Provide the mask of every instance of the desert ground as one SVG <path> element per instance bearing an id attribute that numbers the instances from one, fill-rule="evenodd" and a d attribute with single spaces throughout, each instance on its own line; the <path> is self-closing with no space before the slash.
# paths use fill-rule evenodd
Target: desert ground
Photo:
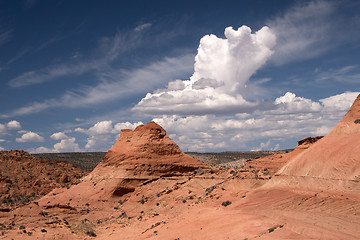
<path id="1" fill-rule="evenodd" d="M 185 154 L 167 135 L 165 129 L 152 121 L 133 130 L 122 130 L 118 140 L 105 155 L 102 160 L 90 173 L 76 168 L 66 162 L 48 161 L 21 151 L 1 152 L 3 168 L 10 169 L 2 175 L 0 180 L 3 201 L 0 210 L 0 239 L 268 239 L 360 239 L 360 95 L 351 107 L 337 126 L 324 137 L 310 137 L 299 141 L 299 145 L 293 151 L 276 153 L 271 155 L 247 159 L 232 159 L 222 164 L 213 156 L 202 156 L 209 161 L 196 159 L 202 154 Z M 17 178 L 23 180 L 14 189 L 9 186 L 18 182 Z M 9 204 L 6 199 L 20 199 Z M 37 194 L 47 194 L 40 198 L 36 198 Z M 24 170 L 29 177 L 24 180 Z"/>

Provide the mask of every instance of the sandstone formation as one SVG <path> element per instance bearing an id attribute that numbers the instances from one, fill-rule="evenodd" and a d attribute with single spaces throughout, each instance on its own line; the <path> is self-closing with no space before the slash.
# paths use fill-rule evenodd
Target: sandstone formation
<path id="1" fill-rule="evenodd" d="M 358 97 L 349 111 L 340 123 L 325 137 L 307 138 L 299 141 L 295 150 L 288 153 L 280 152 L 276 154 L 247 161 L 244 166 L 236 169 L 211 169 L 197 160 L 181 152 L 177 145 L 168 138 L 164 130 L 155 123 L 151 122 L 134 130 L 122 130 L 119 139 L 92 173 L 82 178 L 81 182 L 75 186 L 55 189 L 41 199 L 8 212 L 0 212 L 0 239 L 22 238 L 55 239 L 229 239 L 360 239 L 360 218 L 359 147 L 360 97 Z"/>
<path id="2" fill-rule="evenodd" d="M 198 169 L 208 169 L 206 165 L 198 160 L 189 156 L 181 151 L 179 147 L 167 136 L 165 130 L 153 121 L 147 124 L 139 126 L 133 131 L 128 129 L 122 130 L 116 143 L 110 149 L 98 166 L 77 185 L 72 187 L 69 191 L 65 191 L 60 194 L 51 195 L 38 202 L 46 205 L 49 200 L 51 204 L 60 204 L 63 199 L 74 199 L 73 204 L 77 200 L 79 205 L 86 201 L 93 201 L 115 199 L 119 200 L 118 198 L 135 191 L 136 188 L 164 177 L 180 176 L 184 176 Z"/>
<path id="3" fill-rule="evenodd" d="M 199 168 L 207 168 L 207 166 L 198 160 L 182 152 L 175 142 L 174 142 L 166 135 L 166 131 L 159 125 L 153 122 L 139 126 L 133 131 L 128 129 L 122 130 L 118 139 L 105 156 L 103 161 L 96 167 L 89 177 L 104 177 L 104 172 L 109 172 L 118 178 L 134 178 L 148 180 L 156 177 L 160 177 L 164 175 L 179 174 L 193 171 Z"/>

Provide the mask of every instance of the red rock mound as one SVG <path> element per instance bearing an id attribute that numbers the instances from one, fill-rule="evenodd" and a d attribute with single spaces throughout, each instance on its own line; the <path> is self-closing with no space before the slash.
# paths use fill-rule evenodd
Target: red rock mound
<path id="1" fill-rule="evenodd" d="M 85 175 L 84 171 L 78 169 L 66 162 L 52 161 L 38 158 L 22 150 L 14 150 L 10 151 L 0 151 L 0 205 L 9 206 L 22 204 L 38 198 L 48 193 L 54 188 L 70 186 L 70 185 L 79 181 L 79 179 Z"/>
<path id="2" fill-rule="evenodd" d="M 86 202 L 113 199 L 113 200 L 135 191 L 136 188 L 156 180 L 163 177 L 182 176 L 192 172 L 197 169 L 202 168 L 209 168 L 205 164 L 196 159 L 189 156 L 181 151 L 179 147 L 166 135 L 166 131 L 160 126 L 153 121 L 145 125 L 138 126 L 134 131 L 130 130 L 122 130 L 118 140 L 105 156 L 103 160 L 89 175 L 82 179 L 81 183 L 67 191 L 61 190 L 61 194 L 56 193 L 56 198 L 51 194 L 41 200 L 39 204 L 47 204 L 50 200 L 50 204 L 59 204 L 70 199 L 74 199 L 72 203 L 76 205 L 80 205 Z"/>
<path id="3" fill-rule="evenodd" d="M 360 124 L 358 123 L 360 118 L 360 95 L 359 95 L 348 112 L 340 122 L 328 135 L 321 139 L 305 151 L 294 158 L 279 171 L 279 174 L 293 176 L 304 176 L 317 177 L 327 179 L 355 180 L 360 178 Z"/>
<path id="4" fill-rule="evenodd" d="M 166 131 L 159 125 L 154 122 L 147 123 L 149 124 L 139 126 L 133 131 L 128 129 L 122 130 L 117 142 L 113 145 L 105 156 L 103 161 L 95 168 L 93 174 L 97 173 L 102 174 L 103 168 L 110 167 L 123 168 L 127 168 L 127 174 L 136 175 L 152 176 L 153 174 L 157 175 L 165 173 L 167 174 L 171 173 L 192 171 L 199 168 L 206 168 L 206 166 L 198 160 L 182 152 L 176 143 L 171 140 L 166 134 Z"/>

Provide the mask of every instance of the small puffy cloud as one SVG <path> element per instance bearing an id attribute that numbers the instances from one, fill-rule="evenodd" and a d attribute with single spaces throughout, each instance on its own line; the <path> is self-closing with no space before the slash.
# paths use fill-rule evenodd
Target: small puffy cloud
<path id="1" fill-rule="evenodd" d="M 271 148 L 272 151 L 276 151 L 280 149 L 280 144 L 276 144 L 274 148 Z"/>
<path id="2" fill-rule="evenodd" d="M 61 141 L 55 144 L 54 144 L 53 148 L 49 148 L 42 146 L 41 147 L 28 149 L 28 152 L 33 153 L 52 153 L 71 152 L 80 152 L 81 150 L 76 142 L 76 139 L 73 137 L 69 137 L 65 139 L 61 139 Z"/>
<path id="3" fill-rule="evenodd" d="M 225 28 L 225 39 L 219 38 L 213 34 L 204 36 L 200 41 L 197 54 L 195 58 L 194 72 L 190 79 L 182 81 L 178 80 L 174 81 L 168 83 L 167 89 L 159 89 L 146 95 L 133 109 L 133 110 L 154 115 L 155 114 L 208 114 L 249 112 L 263 104 L 259 102 L 249 102 L 243 97 L 242 93 L 247 92 L 249 78 L 261 67 L 266 63 L 273 53 L 272 49 L 276 42 L 276 37 L 268 27 L 264 27 L 253 34 L 248 26 L 243 26 L 235 30 L 231 27 Z"/>
<path id="4" fill-rule="evenodd" d="M 116 140 L 114 136 L 111 134 L 107 134 L 109 135 L 94 135 L 90 136 L 87 138 L 87 142 L 85 146 L 85 149 L 88 151 L 106 151 L 114 144 Z"/>
<path id="5" fill-rule="evenodd" d="M 5 148 L 4 148 L 0 146 L 0 151 L 5 151 Z"/>
<path id="6" fill-rule="evenodd" d="M 53 149 L 50 149 L 42 146 L 35 149 L 33 147 L 32 149 L 28 149 L 27 151 L 34 154 L 37 153 L 50 153 L 54 152 Z"/>
<path id="7" fill-rule="evenodd" d="M 0 142 L 5 142 L 7 140 L 1 139 L 0 138 Z"/>
<path id="8" fill-rule="evenodd" d="M 8 134 L 7 130 L 17 130 L 21 129 L 21 126 L 19 122 L 14 120 L 12 120 L 7 123 L 3 124 L 0 123 L 0 136 L 3 135 L 4 135 Z M 21 133 L 25 133 L 27 132 L 23 132 Z"/>
<path id="9" fill-rule="evenodd" d="M 88 129 L 78 128 L 75 129 L 76 132 L 78 132 L 92 136 L 104 135 L 108 135 L 112 133 L 118 133 L 123 129 L 134 129 L 138 126 L 144 124 L 141 122 L 136 122 L 132 123 L 128 122 L 124 122 L 116 123 L 113 128 L 113 124 L 112 121 L 100 121 L 102 122 L 98 122 Z"/>
<path id="10" fill-rule="evenodd" d="M 73 136 L 72 138 L 64 139 L 62 139 L 58 144 L 57 142 L 54 146 L 54 152 L 79 152 L 80 150 L 79 145 L 74 141 L 76 140 Z"/>
<path id="11" fill-rule="evenodd" d="M 76 128 L 74 131 L 88 135 L 86 144 L 85 149 L 89 151 L 105 151 L 109 149 L 112 144 L 114 144 L 114 140 L 118 135 L 122 129 L 135 129 L 138 125 L 142 125 L 142 122 L 133 122 L 135 123 L 128 122 L 124 122 L 116 123 L 113 127 L 113 121 L 104 121 L 98 122 L 89 128 L 90 129 Z"/>
<path id="12" fill-rule="evenodd" d="M 112 122 L 113 121 L 100 121 L 102 122 L 98 122 L 93 126 L 88 129 L 76 128 L 75 131 L 78 132 L 90 135 L 96 135 L 107 134 L 111 133 L 113 129 Z"/>
<path id="13" fill-rule="evenodd" d="M 260 146 L 256 148 L 254 148 L 250 151 L 260 151 L 265 150 L 269 148 L 270 144 L 271 141 L 269 140 L 265 143 L 261 142 Z"/>
<path id="14" fill-rule="evenodd" d="M 273 110 L 277 113 L 282 112 L 287 114 L 301 112 L 301 113 L 308 112 L 317 112 L 321 110 L 322 108 L 321 104 L 317 102 L 312 101 L 312 100 L 301 97 L 297 97 L 294 93 L 288 92 L 283 96 L 279 97 L 275 99 L 275 105 L 277 106 L 277 110 Z"/>
<path id="15" fill-rule="evenodd" d="M 56 140 L 68 139 L 69 137 L 63 132 L 59 132 L 52 134 L 50 137 L 51 139 Z"/>
<path id="16" fill-rule="evenodd" d="M 97 142 L 94 136 L 90 137 L 87 139 L 87 142 L 85 146 L 85 149 L 94 149 L 96 147 L 97 143 Z"/>
<path id="17" fill-rule="evenodd" d="M 114 132 L 117 133 L 121 131 L 123 129 L 130 129 L 134 130 L 137 126 L 142 125 L 144 124 L 141 122 L 134 123 L 126 122 L 122 122 L 124 123 L 119 123 L 115 124 L 114 128 Z"/>
<path id="18" fill-rule="evenodd" d="M 36 133 L 32 132 L 26 132 L 28 133 L 24 133 L 21 137 L 22 138 L 16 138 L 16 142 L 43 142 L 44 140 L 44 138 Z"/>
<path id="19" fill-rule="evenodd" d="M 19 122 L 14 120 L 11 121 L 6 124 L 6 125 L 8 129 L 15 130 L 21 129 L 21 126 Z"/>

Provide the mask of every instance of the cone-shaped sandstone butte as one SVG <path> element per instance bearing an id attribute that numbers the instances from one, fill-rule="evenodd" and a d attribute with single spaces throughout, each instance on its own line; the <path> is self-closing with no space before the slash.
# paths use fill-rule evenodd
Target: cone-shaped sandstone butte
<path id="1" fill-rule="evenodd" d="M 88 200 L 107 199 L 114 197 L 119 197 L 132 192 L 139 186 L 158 179 L 164 177 L 183 175 L 200 168 L 208 168 L 207 165 L 194 158 L 182 152 L 175 142 L 174 142 L 166 135 L 166 131 L 159 125 L 154 122 L 151 122 L 144 125 L 139 126 L 133 131 L 128 129 L 122 130 L 116 143 L 110 149 L 102 161 L 90 174 L 83 178 L 81 183 L 64 192 L 60 195 L 56 194 L 56 199 L 51 199 L 51 204 L 60 203 L 62 195 L 65 198 L 79 198 Z M 45 197 L 42 202 L 49 201 Z"/>
<path id="2" fill-rule="evenodd" d="M 181 151 L 177 144 L 168 137 L 165 130 L 161 126 L 154 122 L 150 122 L 139 126 L 133 131 L 129 129 L 122 130 L 116 143 L 110 149 L 105 156 L 103 161 L 99 164 L 89 176 L 92 180 L 99 179 L 118 179 L 114 192 L 115 195 L 121 195 L 133 191 L 136 186 L 140 183 L 153 180 L 163 176 L 174 176 L 193 171 L 199 168 L 208 168 L 205 164 L 196 159 L 189 156 Z"/>
<path id="3" fill-rule="evenodd" d="M 311 146 L 311 147 L 297 156 L 282 168 L 278 173 L 282 175 L 295 176 L 306 176 L 327 179 L 356 180 L 360 179 L 360 94 L 344 117 L 331 132 Z"/>
<path id="4" fill-rule="evenodd" d="M 133 173 L 137 175 L 141 174 L 146 175 L 159 174 L 173 172 L 185 172 L 192 171 L 198 168 L 206 167 L 206 165 L 182 152 L 176 143 L 171 140 L 166 134 L 166 131 L 159 125 L 154 122 L 152 122 L 139 126 L 133 131 L 128 129 L 122 130 L 117 142 L 112 146 L 102 161 L 95 170 L 95 172 L 104 167 L 113 166 L 117 167 L 122 166 Z"/>

